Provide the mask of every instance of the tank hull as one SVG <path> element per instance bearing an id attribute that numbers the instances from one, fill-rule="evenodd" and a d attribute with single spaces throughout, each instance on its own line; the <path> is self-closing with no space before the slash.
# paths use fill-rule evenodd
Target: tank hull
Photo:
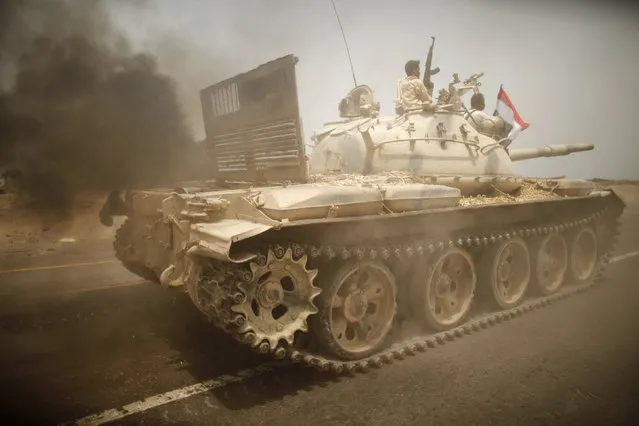
<path id="1" fill-rule="evenodd" d="M 322 198 L 307 196 L 302 199 L 276 192 L 286 187 L 269 187 L 246 190 L 214 191 L 192 194 L 198 200 L 259 193 L 256 211 L 245 210 L 244 216 L 253 227 L 224 222 L 243 217 L 232 200 L 233 217 L 206 222 L 183 209 L 182 219 L 167 211 L 167 202 L 176 193 L 143 191 L 129 197 L 128 220 L 119 231 L 115 243 L 116 255 L 128 269 L 146 279 L 185 291 L 196 306 L 212 323 L 249 347 L 280 360 L 302 363 L 327 371 L 348 372 L 378 366 L 487 327 L 591 287 L 599 277 L 614 246 L 618 223 L 625 204 L 612 190 L 581 185 L 555 184 L 553 188 L 564 187 L 561 196 L 546 189 L 527 194 L 523 191 L 470 198 L 454 187 L 428 184 L 420 202 L 410 188 L 376 200 L 371 191 L 349 192 L 350 209 L 338 214 L 320 208 L 338 196 L 324 189 Z M 359 267 L 383 274 L 391 296 L 384 308 L 392 313 L 381 319 L 388 322 L 378 342 L 367 346 L 365 338 L 357 351 L 339 343 L 329 312 L 334 311 L 335 287 Z M 424 287 L 437 287 L 433 277 L 443 260 L 461 258 L 470 290 L 459 300 L 470 304 L 454 321 L 436 321 L 425 307 Z M 268 306 L 269 297 L 259 297 L 258 275 L 278 274 L 278 263 L 301 283 L 306 280 L 288 308 L 297 312 L 298 319 L 273 320 L 250 312 L 251 301 Z M 511 240 L 524 250 L 530 276 L 520 297 L 508 303 L 495 297 L 499 253 Z M 559 267 L 558 283 L 554 289 L 540 284 L 543 279 L 544 251 L 551 240 L 560 245 L 564 265 Z M 595 261 L 579 279 L 577 237 L 592 234 L 596 240 Z M 224 227 L 233 231 L 213 233 L 205 227 Z M 189 237 L 180 239 L 187 227 L 192 228 Z M 137 196 L 146 199 L 146 204 L 132 202 Z M 352 201 L 359 198 L 361 203 L 354 207 Z M 233 242 L 224 246 L 224 237 Z M 527 189 L 541 183 L 529 183 Z M 424 203 L 429 198 L 439 202 Z"/>

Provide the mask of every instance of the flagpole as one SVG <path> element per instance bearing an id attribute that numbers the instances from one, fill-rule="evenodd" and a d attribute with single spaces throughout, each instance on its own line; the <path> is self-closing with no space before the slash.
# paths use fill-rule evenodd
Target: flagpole
<path id="1" fill-rule="evenodd" d="M 495 109 L 493 116 L 496 116 L 498 113 L 497 109 L 499 104 L 499 93 L 502 91 L 503 85 L 502 83 L 498 92 L 498 94 Z"/>

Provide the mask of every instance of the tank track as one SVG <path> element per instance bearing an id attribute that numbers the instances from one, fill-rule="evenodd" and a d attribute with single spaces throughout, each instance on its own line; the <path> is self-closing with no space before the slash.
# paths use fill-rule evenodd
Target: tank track
<path id="1" fill-rule="evenodd" d="M 574 284 L 564 285 L 558 292 L 548 296 L 527 296 L 518 307 L 472 316 L 461 325 L 448 330 L 410 338 L 392 343 L 373 355 L 354 361 L 336 359 L 306 350 L 284 345 L 272 349 L 265 341 L 257 345 L 251 332 L 242 333 L 238 331 L 245 320 L 242 316 L 230 311 L 228 307 L 242 298 L 241 283 L 251 280 L 244 270 L 237 268 L 233 270 L 225 266 L 228 282 L 223 303 L 217 303 L 215 318 L 208 316 L 216 325 L 230 334 L 238 341 L 254 348 L 258 353 L 271 355 L 277 360 L 309 366 L 322 371 L 343 374 L 363 372 L 402 360 L 406 358 L 507 321 L 549 305 L 557 301 L 580 293 L 591 288 L 598 283 L 614 249 L 623 208 L 607 206 L 592 214 L 573 220 L 561 221 L 557 223 L 505 229 L 500 232 L 483 233 L 447 240 L 432 240 L 415 238 L 411 241 L 390 241 L 385 247 L 374 246 L 344 247 L 295 244 L 270 246 L 277 252 L 281 253 L 290 247 L 297 258 L 307 254 L 309 261 L 316 259 L 370 259 L 397 260 L 434 254 L 448 247 L 471 248 L 484 248 L 507 239 L 518 237 L 528 240 L 537 236 L 572 231 L 595 223 L 604 224 L 607 234 L 600 245 L 602 255 L 593 279 L 581 285 Z M 223 305 L 228 311 L 219 315 Z"/>

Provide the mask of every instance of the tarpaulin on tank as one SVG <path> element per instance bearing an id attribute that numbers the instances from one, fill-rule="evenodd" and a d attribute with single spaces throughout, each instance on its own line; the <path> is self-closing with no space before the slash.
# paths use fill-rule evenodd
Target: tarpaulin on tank
<path id="1" fill-rule="evenodd" d="M 320 185 L 316 184 L 281 188 L 275 188 L 265 191 L 259 196 L 260 209 L 271 218 L 279 220 L 286 219 L 290 220 L 313 219 L 331 217 L 349 217 L 383 213 L 388 211 L 395 212 L 421 210 L 434 208 L 455 206 L 461 197 L 461 193 L 458 189 L 440 185 L 418 184 L 374 185 L 369 186 L 351 185 Z"/>
<path id="2" fill-rule="evenodd" d="M 383 208 L 383 198 L 379 189 L 371 187 L 310 184 L 308 185 L 298 185 L 290 187 L 275 188 L 262 192 L 259 197 L 259 204 L 262 211 L 268 216 L 277 220 L 287 219 L 294 220 L 333 217 L 357 216 L 381 213 Z"/>
<path id="3" fill-rule="evenodd" d="M 461 192 L 459 189 L 441 185 L 423 184 L 415 184 L 385 185 L 379 186 L 383 193 L 384 201 L 389 210 L 396 212 L 412 211 L 456 206 L 461 198 Z"/>

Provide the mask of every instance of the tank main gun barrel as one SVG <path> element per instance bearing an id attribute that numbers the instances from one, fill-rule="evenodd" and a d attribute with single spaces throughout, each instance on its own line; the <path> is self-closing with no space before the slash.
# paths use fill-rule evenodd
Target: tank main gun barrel
<path id="1" fill-rule="evenodd" d="M 564 156 L 577 152 L 593 150 L 595 145 L 591 144 L 587 144 L 573 145 L 566 144 L 562 145 L 549 145 L 542 148 L 513 149 L 508 152 L 512 161 L 518 161 L 544 157 Z"/>

